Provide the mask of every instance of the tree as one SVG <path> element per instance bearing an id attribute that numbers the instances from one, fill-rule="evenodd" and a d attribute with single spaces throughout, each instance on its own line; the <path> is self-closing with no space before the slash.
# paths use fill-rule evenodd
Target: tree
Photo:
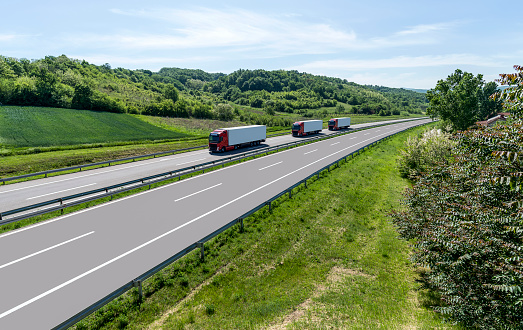
<path id="1" fill-rule="evenodd" d="M 502 104 L 501 100 L 489 97 L 497 92 L 497 84 L 494 82 L 489 82 L 478 92 L 479 104 L 479 109 L 478 120 L 486 120 L 494 116 L 502 110 Z"/>
<path id="2" fill-rule="evenodd" d="M 229 121 L 233 119 L 234 117 L 233 109 L 231 105 L 227 104 L 220 104 L 216 105 L 214 110 L 218 119 L 221 120 L 225 121 Z"/>
<path id="3" fill-rule="evenodd" d="M 177 89 L 171 84 L 167 84 L 164 91 L 164 98 L 172 100 L 175 104 L 179 97 L 179 95 Z"/>
<path id="4" fill-rule="evenodd" d="M 426 95 L 429 102 L 428 114 L 433 118 L 438 117 L 444 121 L 449 122 L 454 130 L 465 130 L 478 120 L 480 103 L 478 94 L 479 94 L 484 83 L 481 74 L 475 75 L 457 69 L 453 74 L 448 76 L 447 80 L 439 80 L 435 88 L 428 91 Z"/>

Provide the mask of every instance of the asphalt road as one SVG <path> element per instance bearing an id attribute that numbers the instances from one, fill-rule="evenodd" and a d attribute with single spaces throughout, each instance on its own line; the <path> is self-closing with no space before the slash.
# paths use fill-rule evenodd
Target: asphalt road
<path id="1" fill-rule="evenodd" d="M 194 243 L 326 165 L 374 141 L 409 127 L 421 124 L 430 120 L 422 120 L 374 128 L 306 145 L 220 169 L 118 200 L 0 235 L 0 276 L 2 287 L 0 302 L 0 329 L 49 329 L 59 324 L 188 246 Z"/>
<path id="2" fill-rule="evenodd" d="M 7 185 L 0 185 L 0 212 L 11 210 L 67 196 L 113 185 L 145 177 L 163 173 L 215 160 L 254 149 L 276 146 L 303 138 L 294 137 L 290 134 L 266 139 L 265 143 L 259 146 L 250 148 L 243 148 L 232 152 L 211 154 L 207 149 L 151 159 L 68 174 Z M 350 130 L 386 123 L 396 122 L 398 121 L 386 121 L 384 122 L 361 124 L 351 126 Z M 319 135 L 328 135 L 334 133 L 325 129 Z"/>

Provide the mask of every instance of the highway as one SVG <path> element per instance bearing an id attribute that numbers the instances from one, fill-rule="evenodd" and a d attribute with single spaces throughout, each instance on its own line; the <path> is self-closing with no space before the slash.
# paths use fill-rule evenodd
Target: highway
<path id="1" fill-rule="evenodd" d="M 45 178 L 7 185 L 0 185 L 0 212 L 2 212 L 59 198 L 121 183 L 183 168 L 211 161 L 252 150 L 275 146 L 305 138 L 297 138 L 290 135 L 268 138 L 265 143 L 259 146 L 248 148 L 243 148 L 232 152 L 211 154 L 207 149 L 201 150 L 118 165 Z M 379 124 L 405 121 L 388 121 L 353 125 L 348 130 L 373 126 Z M 334 133 L 325 129 L 318 136 Z"/>
<path id="2" fill-rule="evenodd" d="M 2 293 L 0 301 L 0 329 L 49 329 L 59 324 L 128 282 L 258 205 L 326 165 L 372 142 L 406 128 L 431 121 L 421 120 L 373 128 L 341 136 L 262 157 L 210 172 L 144 192 L 0 235 L 0 277 L 2 285 Z M 186 157 L 200 157 L 196 154 Z"/>

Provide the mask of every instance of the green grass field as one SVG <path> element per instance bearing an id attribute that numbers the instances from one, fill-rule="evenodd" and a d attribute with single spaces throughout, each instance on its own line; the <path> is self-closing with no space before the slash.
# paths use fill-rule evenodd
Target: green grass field
<path id="1" fill-rule="evenodd" d="M 440 303 L 431 292 L 420 289 L 417 272 L 408 259 L 411 250 L 406 241 L 400 240 L 387 215 L 391 210 L 401 208 L 400 199 L 408 181 L 400 177 L 396 164 L 398 152 L 407 136 L 418 134 L 423 128 L 402 134 L 395 138 L 379 144 L 330 172 L 323 172 L 320 179 L 309 179 L 308 188 L 301 186 L 294 191 L 292 199 L 286 195 L 274 203 L 272 214 L 265 208 L 244 220 L 245 230 L 242 234 L 236 226 L 205 244 L 206 258 L 203 263 L 199 258 L 199 251 L 194 251 L 144 283 L 144 302 L 138 303 L 136 289 L 118 299 L 76 326 L 76 330 L 85 329 L 363 329 L 459 329 L 459 327 L 443 323 L 440 315 L 432 311 L 430 305 Z"/>
<path id="2" fill-rule="evenodd" d="M 188 137 L 193 137 L 189 134 L 160 128 L 130 115 L 82 110 L 34 107 L 0 106 L 0 148 L 14 148 L 43 147 L 128 141 L 135 141 L 173 139 Z"/>

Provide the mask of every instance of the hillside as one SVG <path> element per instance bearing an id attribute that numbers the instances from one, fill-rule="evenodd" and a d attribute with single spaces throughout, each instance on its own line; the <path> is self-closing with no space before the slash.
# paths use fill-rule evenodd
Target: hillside
<path id="1" fill-rule="evenodd" d="M 0 110 L 0 148 L 42 147 L 66 145 L 119 142 L 124 141 L 134 141 L 188 138 L 191 135 L 163 129 L 129 115 L 81 110 L 74 110 L 54 108 L 3 106 Z"/>
<path id="2" fill-rule="evenodd" d="M 97 66 L 82 60 L 72 59 L 63 55 L 56 57 L 50 56 L 37 60 L 18 59 L 0 56 L 0 105 L 38 106 L 103 111 L 169 117 L 232 120 L 236 118 L 246 122 L 278 126 L 290 125 L 294 117 L 319 117 L 334 114 L 379 114 L 383 116 L 404 113 L 420 113 L 425 110 L 427 102 L 423 94 L 405 90 L 388 88 L 383 90 L 370 86 L 364 86 L 342 79 L 319 76 L 293 71 L 238 70 L 230 74 L 210 73 L 199 70 L 172 68 L 163 68 L 158 72 L 143 70 L 114 69 L 108 64 Z M 225 103 L 231 107 L 222 107 Z"/>

